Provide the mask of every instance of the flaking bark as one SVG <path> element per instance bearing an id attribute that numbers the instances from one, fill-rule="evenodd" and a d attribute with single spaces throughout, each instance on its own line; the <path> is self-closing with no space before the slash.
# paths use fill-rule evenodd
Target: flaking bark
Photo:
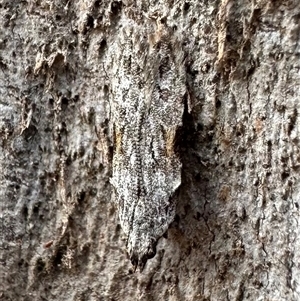
<path id="1" fill-rule="evenodd" d="M 299 139 L 299 10 L 299 1 L 227 1 L 149 1 L 4 1 L 0 2 L 1 29 L 0 34 L 0 220 L 0 300 L 9 300 L 267 300 L 300 300 L 299 168 L 300 164 Z M 175 218 L 166 235 L 159 240 L 155 257 L 149 260 L 142 273 L 134 273 L 126 249 L 126 235 L 121 228 L 116 209 L 112 201 L 113 190 L 109 180 L 112 176 L 113 136 L 111 124 L 113 92 L 111 73 L 113 58 L 118 57 L 114 47 L 131 19 L 141 27 L 159 20 L 178 38 L 183 51 L 187 91 L 181 133 L 178 139 L 178 150 L 182 164 L 181 182 Z M 141 42 L 129 31 L 129 37 L 136 46 Z M 149 41 L 155 45 L 159 37 L 154 34 Z"/>

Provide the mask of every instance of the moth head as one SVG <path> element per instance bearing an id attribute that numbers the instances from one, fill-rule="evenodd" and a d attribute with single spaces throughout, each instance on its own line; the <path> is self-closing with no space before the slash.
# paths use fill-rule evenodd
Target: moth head
<path id="1" fill-rule="evenodd" d="M 141 273 L 142 272 L 146 264 L 147 260 L 153 258 L 156 254 L 156 246 L 157 242 L 155 239 L 147 237 L 145 240 L 141 236 L 141 238 L 137 240 L 135 239 L 130 241 L 129 239 L 128 244 L 128 250 L 130 257 L 131 263 L 132 263 L 134 267 L 134 272 L 138 266 L 139 269 Z"/>

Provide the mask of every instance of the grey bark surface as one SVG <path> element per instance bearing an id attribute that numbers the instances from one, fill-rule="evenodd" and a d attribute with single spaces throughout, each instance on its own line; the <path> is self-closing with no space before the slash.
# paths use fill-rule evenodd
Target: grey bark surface
<path id="1" fill-rule="evenodd" d="M 300 245 L 299 210 L 300 185 L 299 181 L 300 159 L 299 141 L 300 51 L 300 4 L 298 0 L 185 1 L 45 1 L 3 1 L 0 5 L 0 170 L 0 300 L 58 300 L 62 301 L 131 300 L 300 300 Z M 111 185 L 113 140 L 111 128 L 111 111 L 113 58 L 117 56 L 112 46 L 129 23 L 155 28 L 157 19 L 178 36 L 185 56 L 186 96 L 181 137 L 178 143 L 182 165 L 182 173 L 175 218 L 166 235 L 159 240 L 155 257 L 148 260 L 142 273 L 134 272 L 126 250 L 126 236 L 121 227 L 113 199 L 113 189 Z"/>

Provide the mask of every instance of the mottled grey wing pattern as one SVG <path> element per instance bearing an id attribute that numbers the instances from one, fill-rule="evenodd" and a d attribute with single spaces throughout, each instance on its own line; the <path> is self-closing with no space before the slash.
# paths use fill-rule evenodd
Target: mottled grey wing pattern
<path id="1" fill-rule="evenodd" d="M 128 236 L 127 247 L 132 263 L 142 269 L 148 259 L 154 256 L 157 240 L 164 234 L 175 215 L 176 203 L 172 196 L 181 183 L 181 164 L 180 159 L 174 148 L 176 133 L 181 124 L 184 107 L 183 100 L 185 92 L 185 76 L 182 51 L 176 39 L 170 35 L 169 31 L 161 27 L 152 35 L 144 31 L 136 25 L 126 28 L 123 32 L 123 39 L 116 43 L 116 56 L 114 64 L 114 75 L 112 79 L 113 99 L 111 104 L 114 133 L 113 175 L 111 180 L 116 192 L 116 202 L 122 228 Z"/>

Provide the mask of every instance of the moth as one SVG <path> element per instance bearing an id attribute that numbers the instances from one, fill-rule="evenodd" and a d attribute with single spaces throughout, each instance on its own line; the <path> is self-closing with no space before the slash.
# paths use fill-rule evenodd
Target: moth
<path id="1" fill-rule="evenodd" d="M 128 25 L 122 31 L 120 40 L 116 42 L 115 46 L 113 66 L 113 74 L 111 82 L 112 91 L 111 110 L 114 138 L 113 164 L 111 183 L 114 187 L 115 193 L 115 202 L 118 209 L 120 224 L 127 237 L 127 248 L 132 264 L 142 270 L 148 260 L 156 254 L 156 245 L 158 240 L 167 230 L 175 215 L 176 207 L 175 192 L 181 184 L 181 170 L 182 166 L 179 155 L 176 151 L 175 144 L 178 130 L 182 125 L 182 120 L 184 109 L 184 96 L 186 92 L 184 61 L 184 56 L 178 39 L 174 37 L 169 29 L 162 25 L 158 26 L 155 30 L 133 23 Z"/>

